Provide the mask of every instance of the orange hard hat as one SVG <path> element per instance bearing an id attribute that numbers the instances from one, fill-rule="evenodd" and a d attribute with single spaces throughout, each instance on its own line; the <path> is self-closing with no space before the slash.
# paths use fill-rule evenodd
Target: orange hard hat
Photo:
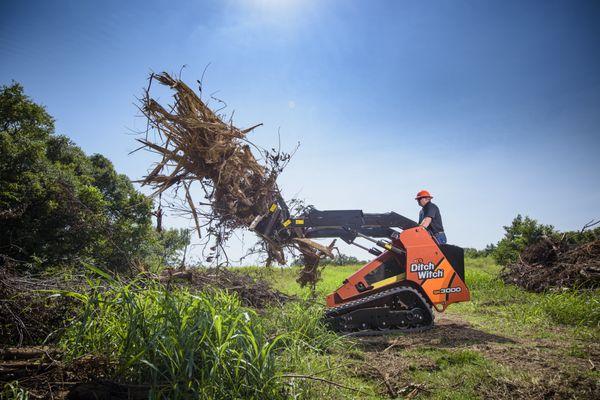
<path id="1" fill-rule="evenodd" d="M 421 198 L 433 198 L 433 196 L 426 190 L 422 190 L 417 193 L 415 200 L 417 200 Z"/>

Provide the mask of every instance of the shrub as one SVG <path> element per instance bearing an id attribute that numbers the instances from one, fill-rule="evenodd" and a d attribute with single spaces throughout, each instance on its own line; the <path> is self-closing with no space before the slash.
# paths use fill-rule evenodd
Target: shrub
<path id="1" fill-rule="evenodd" d="M 496 245 L 492 244 L 488 244 L 484 249 L 480 250 L 473 248 L 465 248 L 464 251 L 465 257 L 472 258 L 477 258 L 486 257 L 493 254 L 496 249 Z"/>
<path id="2" fill-rule="evenodd" d="M 507 265 L 518 260 L 519 255 L 524 248 L 533 243 L 543 236 L 551 236 L 557 233 L 551 225 L 540 224 L 535 220 L 528 217 L 523 218 L 520 214 L 512 222 L 510 226 L 504 226 L 505 232 L 504 238 L 499 241 L 496 248 L 493 251 L 493 255 L 497 263 L 501 265 Z"/>

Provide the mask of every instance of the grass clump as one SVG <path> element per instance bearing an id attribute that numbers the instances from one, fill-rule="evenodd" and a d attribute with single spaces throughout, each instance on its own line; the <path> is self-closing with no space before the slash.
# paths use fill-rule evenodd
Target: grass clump
<path id="1" fill-rule="evenodd" d="M 329 330 L 325 325 L 323 320 L 324 310 L 322 306 L 308 301 L 299 301 L 295 302 L 291 302 L 280 307 L 272 307 L 265 314 L 265 324 L 272 334 L 280 337 L 286 344 L 300 347 L 305 350 L 310 349 L 317 352 L 322 352 L 330 350 L 340 342 L 341 338 L 339 335 Z"/>
<path id="2" fill-rule="evenodd" d="M 482 393 L 502 393 L 504 389 L 500 386 L 516 378 L 508 369 L 484 357 L 484 355 L 476 351 L 467 349 L 453 350 L 434 348 L 423 348 L 404 352 L 404 357 L 410 359 L 414 365 L 406 371 L 410 374 L 410 381 L 422 385 L 427 398 L 436 399 L 473 399 L 488 398 Z M 430 365 L 424 368 L 420 367 L 421 363 Z"/>
<path id="3" fill-rule="evenodd" d="M 126 285 L 113 282 L 107 291 L 96 287 L 87 295 L 77 295 L 83 302 L 83 312 L 77 321 L 64 335 L 61 344 L 72 358 L 88 354 L 108 357 L 117 367 L 108 374 L 128 383 L 149 384 L 149 398 L 246 399 L 277 399 L 286 397 L 280 378 L 281 366 L 276 363 L 276 350 L 279 338 L 267 339 L 263 328 L 254 312 L 241 306 L 239 298 L 220 291 L 214 291 L 194 294 L 182 289 L 170 291 L 157 284 L 150 284 L 144 287 L 133 284 Z"/>
<path id="4" fill-rule="evenodd" d="M 561 324 L 579 326 L 581 325 L 600 328 L 600 290 L 579 292 L 572 290 L 562 292 L 554 293 L 548 293 L 539 298 L 539 305 L 550 318 L 554 321 Z"/>
<path id="5" fill-rule="evenodd" d="M 353 356 L 361 354 L 354 342 L 331 331 L 323 324 L 324 306 L 306 299 L 287 303 L 280 307 L 273 307 L 267 310 L 262 317 L 266 328 L 271 336 L 281 337 L 282 351 L 278 353 L 278 361 L 286 367 L 286 380 L 289 397 L 295 399 L 313 399 L 317 398 L 338 399 L 363 399 L 378 398 L 376 387 L 350 372 L 354 368 L 359 368 L 361 360 Z M 330 382 L 342 383 L 346 387 L 334 386 Z"/>
<path id="6" fill-rule="evenodd" d="M 486 362 L 485 358 L 479 353 L 475 351 L 469 350 L 462 350 L 448 353 L 441 356 L 436 360 L 436 364 L 442 369 L 452 367 L 458 367 L 466 365 L 484 365 Z"/>
<path id="7" fill-rule="evenodd" d="M 4 384 L 2 392 L 0 392 L 0 399 L 9 400 L 29 400 L 30 396 L 28 391 L 21 387 L 20 386 L 18 381 L 9 382 Z"/>

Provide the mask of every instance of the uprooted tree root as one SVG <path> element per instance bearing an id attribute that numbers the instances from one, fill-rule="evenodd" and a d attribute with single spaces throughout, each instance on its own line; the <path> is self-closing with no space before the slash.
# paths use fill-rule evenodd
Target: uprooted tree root
<path id="1" fill-rule="evenodd" d="M 275 150 L 269 151 L 260 148 L 247 139 L 247 134 L 262 124 L 245 129 L 236 128 L 230 119 L 225 123 L 224 117 L 211 110 L 195 92 L 183 82 L 165 73 L 150 75 L 150 83 L 140 102 L 140 109 L 148 121 L 148 130 L 144 139 L 138 139 L 146 149 L 159 154 L 161 159 L 141 182 L 153 188 L 155 196 L 171 189 L 176 196 L 182 190 L 180 211 L 188 214 L 194 222 L 198 234 L 212 252 L 205 258 L 210 262 L 221 254 L 226 255 L 223 245 L 236 229 L 248 229 L 257 217 L 265 214 L 271 205 L 282 197 L 275 181 L 292 156 Z M 309 245 L 291 240 L 284 242 L 261 238 L 260 248 L 267 254 L 266 265 L 274 261 L 285 265 L 285 250 L 299 251 L 306 261 L 306 267 L 299 279 L 302 285 L 315 283 L 319 276 L 318 263 L 323 253 Z M 174 91 L 172 104 L 164 107 L 149 94 L 154 80 Z M 192 183 L 199 185 L 203 192 L 205 200 L 200 202 L 194 200 L 190 191 Z M 252 148 L 260 153 L 261 159 L 256 158 Z"/>
<path id="2" fill-rule="evenodd" d="M 596 240 L 583 244 L 575 246 L 567 244 L 564 240 L 553 239 L 545 237 L 524 249 L 518 262 L 508 265 L 502 270 L 501 275 L 504 282 L 515 284 L 531 291 L 540 292 L 554 288 L 594 289 L 600 287 L 600 240 Z"/>

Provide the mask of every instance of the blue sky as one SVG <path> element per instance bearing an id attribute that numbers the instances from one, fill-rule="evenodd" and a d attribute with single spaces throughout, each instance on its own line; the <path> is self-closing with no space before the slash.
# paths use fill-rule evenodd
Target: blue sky
<path id="1" fill-rule="evenodd" d="M 415 219 L 418 211 L 413 195 L 423 187 L 431 191 L 442 211 L 449 242 L 480 248 L 501 238 L 502 228 L 520 212 L 562 229 L 577 229 L 590 219 L 600 217 L 599 161 L 600 117 L 600 3 L 577 1 L 350 1 L 248 0 L 244 1 L 99 1 L 3 1 L 0 5 L 0 84 L 19 81 L 34 100 L 44 104 L 57 121 L 57 132 L 68 136 L 88 153 L 103 153 L 113 161 L 118 170 L 138 180 L 154 160 L 148 153 L 127 154 L 137 146 L 131 131 L 145 126 L 134 105 L 151 70 L 177 72 L 186 64 L 181 76 L 192 85 L 207 65 L 205 93 L 215 92 L 235 113 L 235 123 L 242 127 L 264 122 L 249 138 L 266 147 L 277 143 L 279 130 L 284 149 L 292 149 L 298 141 L 301 146 L 279 183 L 286 197 L 298 196 L 321 209 L 359 208 L 373 213 L 393 210 Z M 187 223 L 171 217 L 170 224 L 184 227 Z M 344 251 L 366 258 L 366 254 L 343 247 Z M 242 252 L 234 239 L 232 253 Z"/>

